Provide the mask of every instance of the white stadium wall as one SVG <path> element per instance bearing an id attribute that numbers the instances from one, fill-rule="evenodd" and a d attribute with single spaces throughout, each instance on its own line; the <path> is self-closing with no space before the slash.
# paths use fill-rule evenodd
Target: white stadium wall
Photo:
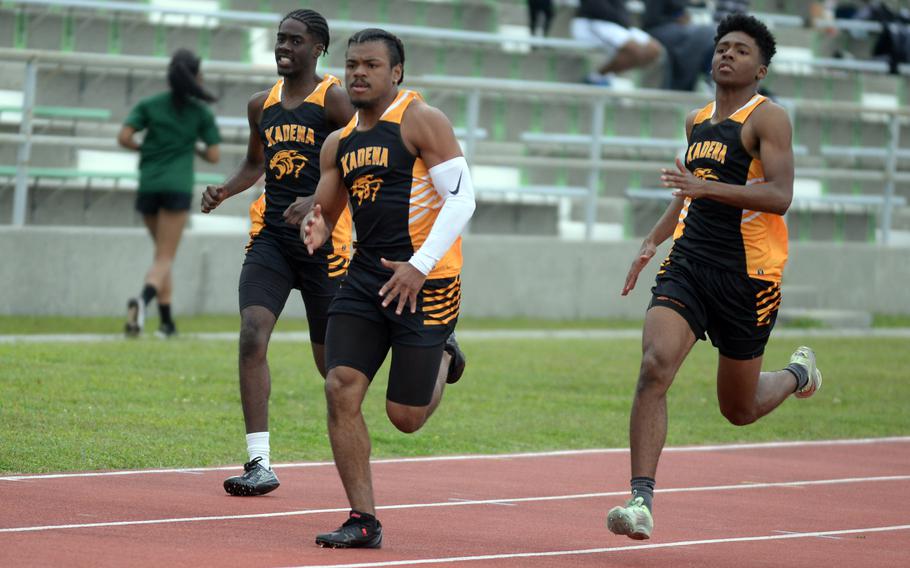
<path id="1" fill-rule="evenodd" d="M 638 246 L 638 242 L 595 243 L 561 241 L 555 238 L 467 236 L 464 243 L 465 259 L 462 315 L 474 317 L 534 317 L 560 319 L 617 317 L 641 318 L 659 261 L 653 261 L 642 275 L 635 291 L 626 299 L 619 295 L 626 272 Z M 143 229 L 32 227 L 21 229 L 0 226 L 0 314 L 98 316 L 123 314 L 127 297 L 138 293 L 152 256 L 151 244 Z M 876 313 L 910 314 L 910 248 L 871 246 L 867 244 L 794 243 L 784 282 L 784 309 L 797 301 L 811 304 L 796 307 L 837 310 L 859 310 Z M 181 245 L 174 269 L 175 286 L 174 309 L 177 314 L 219 313 L 228 314 L 237 312 L 237 284 L 247 237 L 236 232 L 208 233 L 188 231 Z M 299 294 L 293 294 L 284 313 L 296 316 L 304 314 Z"/>

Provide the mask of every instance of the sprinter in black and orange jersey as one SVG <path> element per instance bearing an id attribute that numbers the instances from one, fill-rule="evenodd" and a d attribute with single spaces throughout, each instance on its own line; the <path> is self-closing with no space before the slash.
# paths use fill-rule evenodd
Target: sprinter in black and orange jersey
<path id="1" fill-rule="evenodd" d="M 764 24 L 750 16 L 737 15 L 726 18 L 718 26 L 711 69 L 717 87 L 715 101 L 690 113 L 686 121 L 688 145 L 684 163 L 677 158 L 676 168 L 663 170 L 661 178 L 665 187 L 674 188 L 672 203 L 648 235 L 630 269 L 622 292 L 624 296 L 634 287 L 642 267 L 655 255 L 656 247 L 672 235 L 675 241 L 657 276 L 643 330 L 643 354 L 630 420 L 632 495 L 626 505 L 610 510 L 607 522 L 610 531 L 636 539 L 649 539 L 653 526 L 652 503 L 657 465 L 667 433 L 666 393 L 696 340 L 709 337 L 718 351 L 717 394 L 721 412 L 733 425 L 751 424 L 774 409 L 793 393 L 800 398 L 810 397 L 822 383 L 812 349 L 799 347 L 784 370 L 761 372 L 764 349 L 774 324 L 781 298 L 780 284 L 788 249 L 786 225 L 782 216 L 791 204 L 794 168 L 790 119 L 784 109 L 757 93 L 759 81 L 766 76 L 776 42 Z"/>
<path id="2" fill-rule="evenodd" d="M 316 536 L 317 544 L 327 547 L 380 547 L 383 533 L 375 512 L 369 460 L 370 440 L 360 407 L 372 380 L 391 348 L 392 357 L 386 397 L 386 412 L 392 423 L 405 434 L 419 430 L 439 404 L 446 384 L 456 382 L 464 370 L 464 358 L 452 335 L 460 308 L 462 255 L 460 234 L 474 212 L 474 193 L 470 173 L 448 118 L 439 110 L 424 103 L 419 93 L 398 89 L 403 77 L 404 49 L 400 39 L 382 29 L 367 29 L 353 35 L 347 44 L 345 85 L 358 113 L 344 129 L 330 134 L 321 151 L 321 176 L 313 208 L 304 224 L 304 241 L 312 252 L 324 244 L 346 207 L 351 207 L 357 240 L 348 273 L 330 308 L 326 341 L 328 429 L 335 462 L 352 509 L 347 521 L 338 530 Z"/>
<path id="3" fill-rule="evenodd" d="M 266 355 L 271 334 L 292 289 L 300 289 L 305 306 L 313 355 L 319 372 L 325 377 L 324 348 L 328 306 L 347 268 L 351 251 L 351 226 L 349 214 L 342 215 L 331 238 L 312 256 L 300 241 L 298 220 L 284 218 L 293 204 L 311 200 L 319 179 L 319 152 L 328 134 L 351 120 L 354 110 L 338 78 L 328 75 L 319 78 L 315 73 L 317 58 L 328 51 L 329 33 L 325 18 L 311 10 L 295 10 L 280 22 L 275 48 L 279 79 L 271 89 L 253 95 L 248 105 L 250 133 L 246 158 L 224 185 L 208 187 L 202 198 L 202 211 L 207 214 L 227 198 L 247 189 L 265 173 L 265 192 L 250 208 L 252 227 L 239 283 L 241 326 L 239 345 L 239 378 L 249 460 L 244 466 L 244 474 L 226 479 L 224 489 L 232 495 L 261 495 L 278 488 L 279 480 L 271 468 L 268 412 L 271 378 Z"/>

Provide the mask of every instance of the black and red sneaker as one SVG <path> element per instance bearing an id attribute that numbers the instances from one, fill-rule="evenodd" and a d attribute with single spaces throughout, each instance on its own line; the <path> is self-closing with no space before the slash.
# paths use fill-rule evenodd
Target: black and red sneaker
<path id="1" fill-rule="evenodd" d="M 352 510 L 347 521 L 340 527 L 333 532 L 317 535 L 315 542 L 320 546 L 327 548 L 381 548 L 382 538 L 382 527 L 380 522 L 372 515 Z"/>
<path id="2" fill-rule="evenodd" d="M 466 359 L 464 354 L 460 348 L 455 337 L 454 331 L 447 339 L 444 346 L 444 350 L 451 355 L 446 382 L 450 384 L 457 382 L 463 374 L 466 364 Z"/>

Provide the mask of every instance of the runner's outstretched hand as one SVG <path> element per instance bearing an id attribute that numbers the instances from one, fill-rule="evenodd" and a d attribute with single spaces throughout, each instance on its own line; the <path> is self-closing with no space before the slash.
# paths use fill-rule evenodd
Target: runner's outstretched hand
<path id="1" fill-rule="evenodd" d="M 317 204 L 305 217 L 301 224 L 301 237 L 307 248 L 309 254 L 311 255 L 327 241 L 331 234 L 331 230 L 327 225 L 325 218 L 322 214 L 322 206 Z"/>

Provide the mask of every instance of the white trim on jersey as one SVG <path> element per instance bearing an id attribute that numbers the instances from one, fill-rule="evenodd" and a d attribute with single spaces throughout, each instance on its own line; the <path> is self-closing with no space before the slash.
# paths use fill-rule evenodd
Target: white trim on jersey
<path id="1" fill-rule="evenodd" d="M 409 95 L 413 92 L 409 90 L 403 90 L 396 100 L 387 108 L 380 117 L 380 121 L 388 114 L 409 99 Z"/>
<path id="2" fill-rule="evenodd" d="M 755 94 L 753 97 L 742 106 L 731 114 L 731 117 L 744 110 L 756 104 L 760 101 L 763 100 L 763 96 L 759 94 Z M 715 118 L 716 108 L 716 101 L 712 101 L 711 104 L 712 106 L 710 115 L 712 120 Z"/>

